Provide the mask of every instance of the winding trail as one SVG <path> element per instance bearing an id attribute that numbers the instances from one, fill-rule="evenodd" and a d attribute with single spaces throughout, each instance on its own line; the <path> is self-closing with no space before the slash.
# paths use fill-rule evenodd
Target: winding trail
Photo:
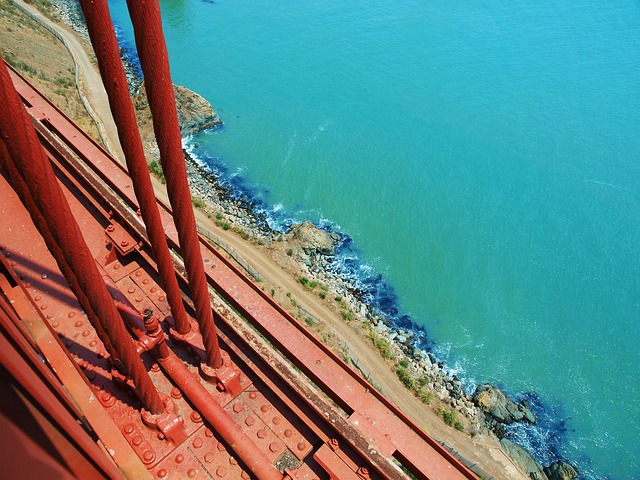
<path id="1" fill-rule="evenodd" d="M 13 0 L 15 4 L 36 21 L 56 36 L 64 44 L 75 64 L 76 85 L 81 99 L 87 111 L 97 126 L 101 138 L 108 151 L 124 165 L 125 158 L 120 145 L 117 129 L 110 110 L 108 98 L 98 69 L 92 58 L 74 32 L 66 26 L 53 22 L 32 5 L 26 3 L 22 0 Z"/>

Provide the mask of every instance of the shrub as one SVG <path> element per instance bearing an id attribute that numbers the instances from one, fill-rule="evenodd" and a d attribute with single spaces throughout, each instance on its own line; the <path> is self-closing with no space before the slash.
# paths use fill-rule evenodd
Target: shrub
<path id="1" fill-rule="evenodd" d="M 191 201 L 192 199 L 192 204 L 193 204 L 195 208 L 202 208 L 205 206 L 205 202 L 200 198 L 198 197 L 192 196 Z"/>
<path id="2" fill-rule="evenodd" d="M 164 176 L 162 168 L 159 162 L 155 160 L 152 160 L 148 165 L 149 171 L 155 176 L 160 179 L 160 181 L 164 184 L 166 184 L 166 180 Z"/>
<path id="3" fill-rule="evenodd" d="M 288 256 L 292 256 L 293 254 L 293 250 L 292 248 L 288 248 L 286 253 Z"/>
<path id="4" fill-rule="evenodd" d="M 401 381 L 407 388 L 412 389 L 413 387 L 413 379 L 412 379 L 410 374 L 407 369 L 401 366 L 397 368 L 396 373 L 398 377 Z"/>
<path id="5" fill-rule="evenodd" d="M 400 366 L 406 369 L 409 365 L 409 361 L 406 359 L 404 359 L 399 362 Z"/>

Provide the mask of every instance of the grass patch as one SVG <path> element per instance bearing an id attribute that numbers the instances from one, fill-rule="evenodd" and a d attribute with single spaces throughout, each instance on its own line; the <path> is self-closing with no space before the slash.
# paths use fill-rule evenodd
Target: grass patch
<path id="1" fill-rule="evenodd" d="M 192 203 L 195 208 L 202 208 L 206 205 L 204 201 L 200 198 L 195 196 L 192 196 L 191 199 Z"/>
<path id="2" fill-rule="evenodd" d="M 150 173 L 157 177 L 162 183 L 162 184 L 166 184 L 166 180 L 161 166 L 159 162 L 156 160 L 152 160 L 152 161 L 148 163 L 148 166 Z"/>

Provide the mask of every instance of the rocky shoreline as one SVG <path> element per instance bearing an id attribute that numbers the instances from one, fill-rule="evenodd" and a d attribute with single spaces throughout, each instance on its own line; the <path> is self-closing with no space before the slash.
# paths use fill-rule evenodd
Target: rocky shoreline
<path id="1" fill-rule="evenodd" d="M 345 237 L 316 227 L 308 222 L 291 226 L 286 232 L 271 228 L 266 213 L 249 198 L 241 197 L 213 171 L 197 158 L 197 144 L 188 144 L 185 156 L 192 195 L 202 202 L 202 206 L 218 214 L 222 223 L 233 226 L 251 238 L 280 250 L 296 262 L 301 277 L 325 286 L 327 293 L 340 300 L 344 320 L 359 322 L 385 358 L 391 359 L 397 366 L 397 375 L 404 384 L 425 403 L 432 404 L 446 423 L 473 436 L 489 432 L 501 439 L 501 448 L 530 478 L 554 480 L 578 478 L 578 473 L 569 463 L 561 459 L 543 467 L 522 447 L 508 439 L 505 426 L 521 422 L 536 424 L 536 417 L 526 402 L 515 403 L 497 387 L 487 384 L 479 385 L 472 394 L 466 392 L 462 381 L 431 353 L 420 347 L 426 334 L 412 328 L 402 327 L 366 301 L 367 292 L 362 290 L 353 279 L 344 278 L 340 269 L 334 267 Z M 188 137 L 208 128 L 220 128 L 221 122 L 217 115 L 212 117 L 213 110 L 208 102 L 194 92 L 181 90 L 180 94 L 176 93 L 183 136 Z M 80 35 L 88 40 L 83 18 L 76 0 L 64 0 L 55 3 L 57 14 Z M 124 56 L 130 91 L 135 94 L 136 110 L 145 111 L 145 98 L 139 96 L 141 80 L 138 70 L 128 57 L 128 52 L 121 52 Z M 158 158 L 149 134 L 144 140 L 151 158 Z"/>

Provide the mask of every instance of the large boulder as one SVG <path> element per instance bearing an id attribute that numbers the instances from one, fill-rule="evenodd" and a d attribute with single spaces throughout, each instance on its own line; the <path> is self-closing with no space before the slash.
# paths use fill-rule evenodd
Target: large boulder
<path id="1" fill-rule="evenodd" d="M 578 472 L 573 466 L 562 460 L 559 460 L 546 467 L 544 467 L 544 471 L 547 476 L 549 480 L 572 480 L 578 477 Z"/>
<path id="2" fill-rule="evenodd" d="M 542 468 L 529 452 L 519 445 L 505 438 L 500 440 L 500 447 L 504 452 L 516 465 L 521 471 L 531 478 L 537 480 L 549 480 Z"/>
<path id="3" fill-rule="evenodd" d="M 476 390 L 473 397 L 474 403 L 485 413 L 489 415 L 500 423 L 509 424 L 516 422 L 526 421 L 532 424 L 536 422 L 535 416 L 525 403 L 517 404 L 508 398 L 505 393 L 495 386 L 488 384 L 482 384 Z"/>
<path id="4" fill-rule="evenodd" d="M 182 86 L 174 85 L 174 92 L 176 103 L 177 114 L 182 136 L 187 136 L 192 135 L 200 131 L 222 124 L 221 120 L 208 101 L 194 91 Z M 148 123 L 151 118 L 148 101 L 144 85 L 142 85 L 139 91 L 133 98 L 139 121 L 143 125 Z"/>
<path id="5" fill-rule="evenodd" d="M 337 246 L 340 240 L 339 235 L 325 231 L 316 227 L 310 222 L 303 222 L 303 223 L 292 226 L 288 234 L 290 241 L 294 241 L 307 255 L 312 256 L 320 255 L 329 256 L 335 255 Z"/>

